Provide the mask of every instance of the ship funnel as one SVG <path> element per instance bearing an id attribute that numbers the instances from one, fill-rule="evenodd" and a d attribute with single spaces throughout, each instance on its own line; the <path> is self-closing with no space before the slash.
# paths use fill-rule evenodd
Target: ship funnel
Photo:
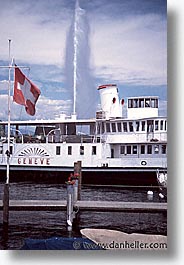
<path id="1" fill-rule="evenodd" d="M 101 109 L 104 114 L 104 118 L 108 119 L 109 118 L 121 118 L 122 116 L 122 109 L 121 104 L 119 98 L 117 85 L 115 84 L 105 84 L 107 85 L 102 85 L 98 87 L 99 93 L 100 93 L 101 105 Z"/>

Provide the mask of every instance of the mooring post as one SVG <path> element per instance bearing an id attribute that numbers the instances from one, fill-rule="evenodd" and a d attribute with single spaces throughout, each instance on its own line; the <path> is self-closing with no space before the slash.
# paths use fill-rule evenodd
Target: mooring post
<path id="1" fill-rule="evenodd" d="M 4 185 L 4 189 L 3 202 L 3 224 L 6 224 L 4 225 L 8 224 L 9 218 L 9 183 L 5 183 Z"/>
<path id="2" fill-rule="evenodd" d="M 74 176 L 73 192 L 73 198 L 74 204 L 78 199 L 78 177 L 76 176 Z"/>
<path id="3" fill-rule="evenodd" d="M 73 217 L 73 183 L 69 181 L 65 184 L 67 184 L 67 222 L 68 230 L 71 230 L 72 229 Z"/>
<path id="4" fill-rule="evenodd" d="M 81 167 L 82 169 L 82 162 L 80 161 L 78 161 L 74 163 L 74 176 L 78 176 L 78 198 L 76 199 L 81 200 L 81 193 L 82 177 L 82 172 Z"/>

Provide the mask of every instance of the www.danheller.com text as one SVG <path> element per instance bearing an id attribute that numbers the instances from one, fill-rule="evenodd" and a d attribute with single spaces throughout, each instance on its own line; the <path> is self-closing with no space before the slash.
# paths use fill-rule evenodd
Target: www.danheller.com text
<path id="1" fill-rule="evenodd" d="M 109 250 L 112 249 L 134 249 L 138 250 L 145 249 L 167 249 L 167 243 L 163 242 L 146 242 L 136 241 L 130 242 L 126 241 L 122 242 L 117 242 L 113 240 L 112 242 L 108 243 L 97 243 L 80 242 L 76 239 L 73 243 L 73 244 L 74 249 L 79 249 L 83 247 L 85 249 L 93 249 L 101 247 L 103 249 Z"/>

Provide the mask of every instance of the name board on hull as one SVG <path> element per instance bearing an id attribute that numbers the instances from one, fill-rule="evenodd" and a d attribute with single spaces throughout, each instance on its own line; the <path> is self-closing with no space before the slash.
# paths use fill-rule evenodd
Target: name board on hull
<path id="1" fill-rule="evenodd" d="M 38 146 L 32 147 L 28 146 L 17 152 L 16 157 L 18 166 L 19 165 L 39 165 L 46 166 L 50 165 L 51 156 L 50 155 L 46 149 L 45 151 L 45 148 Z"/>

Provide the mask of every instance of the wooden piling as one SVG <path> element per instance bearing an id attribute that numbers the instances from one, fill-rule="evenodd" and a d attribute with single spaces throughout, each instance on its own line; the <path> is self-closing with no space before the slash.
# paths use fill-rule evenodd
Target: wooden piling
<path id="1" fill-rule="evenodd" d="M 75 181 L 73 185 L 73 199 L 74 203 L 77 202 L 78 198 L 78 178 L 75 178 Z"/>
<path id="2" fill-rule="evenodd" d="M 74 163 L 74 176 L 77 175 L 78 175 L 78 200 L 81 200 L 81 193 L 82 177 L 82 161 L 78 161 Z"/>
<path id="3" fill-rule="evenodd" d="M 9 183 L 5 183 L 4 185 L 4 189 L 3 202 L 3 224 L 8 224 L 9 218 Z"/>
<path id="4" fill-rule="evenodd" d="M 69 182 L 67 182 L 67 225 L 68 227 L 72 227 L 73 219 L 73 184 Z"/>

